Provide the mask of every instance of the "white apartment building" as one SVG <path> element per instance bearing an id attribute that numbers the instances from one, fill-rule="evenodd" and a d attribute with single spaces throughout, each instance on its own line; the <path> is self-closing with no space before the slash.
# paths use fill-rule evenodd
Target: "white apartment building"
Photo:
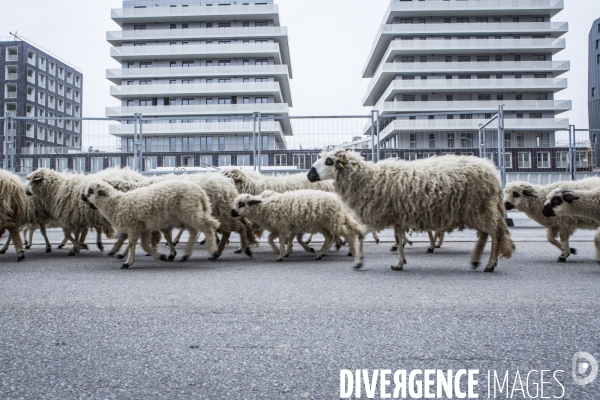
<path id="1" fill-rule="evenodd" d="M 143 116 L 143 147 L 147 168 L 209 165 L 254 165 L 253 152 L 254 112 L 261 112 L 262 151 L 286 149 L 285 134 L 291 134 L 290 120 L 274 118 L 288 115 L 292 100 L 289 80 L 293 77 L 286 27 L 280 26 L 278 7 L 272 0 L 124 0 L 122 9 L 112 9 L 112 18 L 123 30 L 107 32 L 107 40 L 113 45 L 110 56 L 121 64 L 121 68 L 107 70 L 107 77 L 113 84 L 110 94 L 121 102 L 120 107 L 107 107 L 106 117 L 132 119 L 136 113 Z M 111 133 L 122 138 L 122 152 L 133 152 L 134 126 L 131 122 L 111 126 Z M 267 154 L 262 156 L 262 165 L 273 165 Z"/>
<path id="2" fill-rule="evenodd" d="M 566 168 L 567 154 L 564 149 L 556 148 L 555 134 L 557 129 L 568 129 L 568 119 L 558 119 L 557 115 L 571 109 L 571 101 L 555 100 L 554 95 L 567 87 L 567 80 L 559 77 L 570 69 L 569 61 L 555 61 L 554 56 L 566 47 L 562 37 L 568 30 L 568 23 L 551 21 L 565 6 L 563 0 L 391 0 L 363 71 L 363 78 L 372 78 L 362 104 L 377 110 L 381 116 L 395 116 L 383 120 L 380 136 L 385 155 L 413 159 L 446 153 L 476 154 L 478 146 L 478 128 L 497 111 L 499 105 L 504 104 L 508 171 L 547 171 Z M 490 138 L 486 147 L 498 147 Z M 490 128 L 498 128 L 495 122 Z"/>

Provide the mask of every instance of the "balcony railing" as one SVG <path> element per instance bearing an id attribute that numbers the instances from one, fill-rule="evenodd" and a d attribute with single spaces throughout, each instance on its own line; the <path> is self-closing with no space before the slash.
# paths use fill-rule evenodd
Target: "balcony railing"
<path id="1" fill-rule="evenodd" d="M 470 0 L 462 1 L 431 0 L 427 1 L 404 1 L 400 2 L 394 1 L 388 9 L 388 15 L 397 13 L 426 12 L 439 12 L 468 11 L 472 13 L 476 11 L 480 11 L 485 12 L 491 15 L 495 15 L 499 11 L 503 11 L 507 13 L 517 14 L 521 11 L 539 12 L 546 11 L 558 12 L 564 8 L 564 4 L 563 0 L 513 0 L 509 1 L 503 0 Z"/>
<path id="2" fill-rule="evenodd" d="M 501 23 L 437 23 L 415 24 L 388 24 L 384 25 L 381 31 L 382 34 L 403 34 L 416 35 L 441 33 L 446 34 L 467 34 L 474 35 L 479 33 L 484 34 L 541 34 L 545 33 L 550 34 L 556 33 L 561 35 L 568 32 L 568 22 L 519 22 L 515 23 L 507 22 Z"/>
<path id="3" fill-rule="evenodd" d="M 176 136 L 189 135 L 212 134 L 252 134 L 254 131 L 254 123 L 251 117 L 247 120 L 238 119 L 228 122 L 219 122 L 215 120 L 211 122 L 173 123 L 164 122 L 147 124 L 142 124 L 142 131 L 144 135 L 165 135 L 167 134 Z M 134 124 L 120 124 L 109 126 L 109 133 L 118 136 L 133 136 L 134 132 Z M 281 123 L 277 121 L 261 120 L 261 132 L 268 134 L 276 134 L 283 135 Z"/>
<path id="4" fill-rule="evenodd" d="M 111 57 L 118 61 L 130 60 L 159 59 L 186 58 L 195 59 L 205 57 L 240 57 L 244 55 L 256 57 L 275 58 L 275 64 L 282 64 L 282 59 L 278 43 L 230 43 L 228 44 L 210 44 L 164 45 L 132 46 L 116 47 L 110 48 Z"/>
<path id="5" fill-rule="evenodd" d="M 10 62 L 14 61 L 18 61 L 18 54 L 13 55 L 9 54 L 10 55 L 6 55 L 6 61 Z"/>
<path id="6" fill-rule="evenodd" d="M 384 102 L 379 110 L 381 114 L 389 113 L 432 112 L 458 111 L 489 112 L 493 110 L 497 110 L 499 105 L 505 104 L 504 110 L 509 111 L 522 110 L 533 111 L 553 111 L 564 112 L 572 109 L 572 101 L 568 100 L 541 100 L 507 101 L 498 100 L 494 101 L 408 101 Z"/>
<path id="7" fill-rule="evenodd" d="M 230 83 L 205 83 L 183 84 L 165 84 L 141 85 L 111 86 L 111 95 L 117 98 L 162 97 L 195 95 L 248 95 L 252 94 L 263 95 L 274 95 L 277 103 L 282 101 L 282 97 L 279 82 L 232 82 Z"/>
<path id="8" fill-rule="evenodd" d="M 64 146 L 62 147 L 25 147 L 21 148 L 21 154 L 26 155 L 42 155 L 49 154 L 47 155 L 56 154 L 67 154 L 80 153 L 82 149 L 74 147 Z"/>
<path id="9" fill-rule="evenodd" d="M 124 41 L 164 40 L 191 39 L 195 39 L 244 38 L 273 38 L 281 36 L 287 36 L 287 27 L 273 26 L 271 27 L 246 27 L 224 28 L 179 29 L 154 29 L 140 30 L 110 31 L 106 33 L 107 41 L 117 44 Z"/>
<path id="10" fill-rule="evenodd" d="M 268 103 L 266 104 L 254 104 L 196 105 L 151 106 L 111 107 L 106 107 L 106 116 L 110 118 L 130 117 L 138 113 L 144 116 L 177 116 L 181 118 L 183 116 L 193 116 L 206 115 L 210 116 L 229 115 L 251 115 L 255 112 L 260 112 L 264 114 L 285 115 L 289 114 L 289 108 L 287 104 L 283 103 Z"/>

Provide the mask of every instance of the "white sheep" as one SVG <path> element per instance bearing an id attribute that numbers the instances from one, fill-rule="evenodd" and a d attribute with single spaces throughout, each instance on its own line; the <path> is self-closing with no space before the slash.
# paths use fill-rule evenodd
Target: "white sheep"
<path id="1" fill-rule="evenodd" d="M 194 243 L 200 231 L 204 232 L 207 237 L 208 249 L 212 259 L 216 259 L 216 244 L 214 240 L 215 232 L 220 223 L 212 217 L 210 203 L 206 193 L 199 185 L 181 180 L 163 182 L 126 192 L 119 191 L 104 181 L 90 182 L 82 194 L 89 206 L 96 209 L 114 226 L 121 231 L 127 233 L 129 240 L 129 256 L 121 268 L 126 270 L 134 263 L 137 241 L 141 238 L 142 248 L 156 260 L 168 261 L 167 256 L 159 254 L 150 244 L 152 232 L 176 226 L 184 226 L 190 233 L 190 238 L 187 244 L 181 262 L 186 261 L 192 253 Z"/>
<path id="2" fill-rule="evenodd" d="M 0 237 L 7 230 L 13 239 L 16 252 L 17 252 L 17 261 L 21 261 L 25 258 L 23 245 L 19 233 L 19 229 L 26 217 L 26 212 L 25 193 L 20 179 L 16 175 L 0 169 Z"/>
<path id="3" fill-rule="evenodd" d="M 280 193 L 265 193 L 265 197 L 248 194 L 241 194 L 234 200 L 232 216 L 243 216 L 279 237 L 279 249 L 277 261 L 282 261 L 291 251 L 291 243 L 294 236 L 303 233 L 321 233 L 325 238 L 325 242 L 317 255 L 317 259 L 324 257 L 332 245 L 336 237 L 344 237 L 348 242 L 350 249 L 350 255 L 355 255 L 355 268 L 360 268 L 363 259 L 362 250 L 362 242 L 365 234 L 364 229 L 352 216 L 335 194 L 316 190 L 302 190 L 292 192 Z M 356 247 L 357 237 L 360 243 Z M 287 252 L 285 245 L 286 241 L 288 245 Z M 275 245 L 271 243 L 276 251 Z"/>
<path id="4" fill-rule="evenodd" d="M 588 178 L 579 181 L 567 182 L 559 182 L 544 186 L 531 184 L 527 182 L 518 181 L 509 183 L 505 188 L 504 193 L 505 208 L 508 210 L 516 209 L 524 213 L 530 218 L 539 224 L 547 228 L 547 239 L 549 243 L 558 248 L 561 252 L 558 258 L 558 262 L 566 262 L 567 258 L 572 254 L 577 254 L 576 248 L 570 248 L 569 239 L 577 229 L 594 230 L 600 227 L 598 223 L 591 219 L 573 216 L 565 216 L 554 218 L 545 217 L 542 211 L 547 195 L 554 189 L 564 187 L 570 187 L 574 189 L 590 189 L 596 187 L 600 187 L 600 178 Z M 555 239 L 558 235 L 560 242 Z"/>
<path id="5" fill-rule="evenodd" d="M 323 153 L 321 158 L 314 164 L 308 175 L 309 180 L 334 179 L 336 191 L 343 201 L 358 215 L 362 222 L 375 229 L 381 229 L 392 225 L 398 238 L 409 228 L 418 231 L 449 231 L 453 229 L 471 228 L 478 231 L 478 241 L 471 257 L 472 267 L 477 268 L 488 237 L 492 237 L 492 250 L 485 272 L 493 272 L 497 265 L 499 253 L 509 259 L 515 250 L 504 218 L 505 210 L 502 199 L 502 188 L 496 169 L 490 161 L 474 157 L 445 156 L 419 160 L 408 163 L 366 163 L 359 154 L 342 150 Z M 397 263 L 392 269 L 401 271 L 406 263 L 403 246 L 399 246 Z"/>
<path id="6" fill-rule="evenodd" d="M 556 188 L 547 195 L 543 209 L 543 213 L 546 217 L 551 218 L 558 216 L 563 217 L 567 216 L 588 218 L 593 220 L 600 225 L 600 188 L 589 190 L 575 190 L 568 188 Z M 594 241 L 596 252 L 596 260 L 600 265 L 600 228 L 596 233 Z"/>

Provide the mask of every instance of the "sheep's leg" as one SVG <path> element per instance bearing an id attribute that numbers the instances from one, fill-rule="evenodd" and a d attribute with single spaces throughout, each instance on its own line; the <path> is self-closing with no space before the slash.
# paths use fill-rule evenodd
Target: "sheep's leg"
<path id="1" fill-rule="evenodd" d="M 152 231 L 144 231 L 141 236 L 141 245 L 144 251 L 151 255 L 155 260 L 168 261 L 170 260 L 167 257 L 167 256 L 160 253 L 153 248 L 151 244 L 151 237 Z"/>
<path id="2" fill-rule="evenodd" d="M 325 241 L 323 245 L 319 251 L 317 255 L 316 260 L 319 260 L 326 256 L 327 253 L 331 248 L 334 242 L 337 237 L 333 233 L 326 230 L 322 230 L 321 233 L 325 238 Z"/>
<path id="3" fill-rule="evenodd" d="M 403 246 L 398 246 L 398 260 L 396 264 L 397 265 L 390 267 L 394 270 L 399 271 L 403 269 L 406 262 Z M 402 237 L 405 231 L 404 227 L 400 225 L 394 225 L 394 229 L 396 237 Z"/>
<path id="4" fill-rule="evenodd" d="M 161 231 L 166 241 L 169 248 L 170 252 L 169 256 L 167 257 L 168 261 L 172 261 L 176 258 L 177 253 L 175 249 L 175 244 L 173 240 L 172 239 L 172 230 L 170 229 L 165 229 Z M 152 249 L 155 251 L 156 253 L 156 249 Z M 148 254 L 153 254 L 149 252 L 148 252 Z"/>
<path id="5" fill-rule="evenodd" d="M 296 239 L 303 249 L 307 252 L 311 253 L 315 253 L 315 249 L 309 246 L 308 245 L 309 241 L 305 242 L 303 240 L 303 233 L 300 233 L 296 235 Z M 310 234 L 309 239 L 312 239 L 313 234 Z"/>
<path id="6" fill-rule="evenodd" d="M 273 250 L 276 254 L 279 254 L 279 248 L 275 245 L 274 240 L 274 239 L 277 235 L 278 234 L 274 232 L 270 232 L 268 238 L 269 245 L 270 245 Z"/>
<path id="7" fill-rule="evenodd" d="M 286 251 L 286 241 L 287 237 L 283 233 L 279 233 L 281 234 L 278 234 L 279 242 L 279 255 L 276 261 L 279 262 L 283 261 Z"/>
<path id="8" fill-rule="evenodd" d="M 193 245 L 197 239 L 199 232 L 203 232 L 205 236 L 205 239 L 208 249 L 210 255 L 209 260 L 213 261 L 217 260 L 219 256 L 216 254 L 217 250 L 216 237 L 216 231 L 213 226 L 204 221 L 200 221 L 198 224 L 199 229 L 194 229 L 194 232 L 188 228 L 190 232 L 190 241 L 188 241 L 188 246 L 191 251 Z"/>
<path id="9" fill-rule="evenodd" d="M 23 242 L 24 246 L 28 246 L 31 242 L 30 240 L 28 243 L 27 235 L 28 237 L 28 232 L 31 230 L 26 227 L 24 227 L 22 232 L 23 234 Z M 28 249 L 28 247 L 25 248 Z"/>
<path id="10" fill-rule="evenodd" d="M 310 234 L 308 237 L 307 241 L 303 243 L 307 244 L 306 245 L 310 244 L 313 238 L 313 234 Z M 313 251 L 311 252 L 314 252 L 314 248 Z M 301 241 L 299 240 L 298 240 L 299 242 Z"/>
<path id="11" fill-rule="evenodd" d="M 7 240 L 5 244 L 0 250 L 0 254 L 5 254 L 8 249 L 10 244 L 12 240 L 12 237 L 9 233 Z"/>
<path id="12" fill-rule="evenodd" d="M 600 265 L 600 229 L 598 229 L 594 238 L 594 243 L 596 251 L 596 260 Z"/>
<path id="13" fill-rule="evenodd" d="M 17 253 L 18 257 L 17 261 L 22 261 L 25 257 L 24 252 L 24 248 L 20 235 L 18 228 L 15 224 L 11 226 L 7 227 L 7 229 L 12 237 L 14 246 Z"/>
<path id="14" fill-rule="evenodd" d="M 441 248 L 442 244 L 443 245 L 445 237 L 445 232 L 436 232 L 434 237 L 435 239 L 435 247 L 437 248 Z"/>
<path id="15" fill-rule="evenodd" d="M 108 254 L 109 256 L 113 256 L 114 255 L 119 251 L 122 246 L 124 242 L 127 238 L 128 237 L 126 233 L 121 233 L 118 238 L 117 242 L 116 242 L 111 250 Z"/>
<path id="16" fill-rule="evenodd" d="M 436 248 L 434 235 L 432 231 L 427 231 L 428 236 L 430 241 L 430 244 L 427 250 L 427 253 L 433 253 L 435 248 Z"/>
<path id="17" fill-rule="evenodd" d="M 51 253 L 52 249 L 52 246 L 48 238 L 46 230 L 45 224 L 41 224 L 39 225 L 40 231 L 45 241 L 46 247 L 45 253 Z"/>
<path id="18" fill-rule="evenodd" d="M 561 243 L 555 238 L 559 235 L 559 231 L 558 228 L 554 227 L 549 227 L 547 230 L 547 238 L 548 242 L 557 248 L 562 251 L 562 247 Z"/>
<path id="19" fill-rule="evenodd" d="M 65 235 L 73 244 L 73 248 L 69 251 L 68 255 L 70 256 L 74 256 L 82 245 L 83 244 L 79 242 L 79 238 L 80 230 L 76 229 L 73 233 L 63 230 Z"/>
<path id="20" fill-rule="evenodd" d="M 63 233 L 64 237 L 62 242 L 61 242 L 57 248 L 60 249 L 64 248 L 68 243 L 69 239 L 67 233 L 63 227 Z"/>
<path id="21" fill-rule="evenodd" d="M 285 256 L 286 258 L 290 256 L 293 251 L 293 247 L 294 233 L 292 233 L 290 232 L 287 237 L 286 240 L 286 249 Z M 302 235 L 301 233 L 300 236 Z"/>
<path id="22" fill-rule="evenodd" d="M 78 240 L 82 247 L 77 249 L 77 252 L 78 254 L 81 249 L 88 250 L 89 250 L 89 248 L 87 244 L 85 244 L 86 239 L 89 232 L 89 228 L 87 226 L 86 228 L 82 228 L 80 232 L 80 236 Z"/>
<path id="23" fill-rule="evenodd" d="M 471 256 L 471 264 L 473 269 L 477 269 L 479 267 L 481 255 L 485 247 L 489 235 L 486 233 L 481 231 L 477 231 L 478 240 L 474 249 Z"/>
<path id="24" fill-rule="evenodd" d="M 250 243 L 248 239 L 248 232 L 246 228 L 245 227 L 241 227 L 238 232 L 240 236 L 241 242 L 241 247 L 237 250 L 234 253 L 238 254 L 242 252 L 244 252 L 247 256 L 252 257 L 252 252 L 250 248 Z"/>
<path id="25" fill-rule="evenodd" d="M 376 244 L 379 244 L 380 241 L 377 232 L 373 231 L 372 233 L 371 231 L 371 234 L 373 238 L 374 239 Z M 347 237 L 346 240 L 348 240 Z"/>
<path id="26" fill-rule="evenodd" d="M 135 232 L 128 232 L 127 235 L 129 239 L 128 249 L 129 251 L 128 257 L 126 261 L 122 266 L 121 269 L 127 269 L 132 266 L 135 260 L 135 252 L 139 235 Z"/>
<path id="27" fill-rule="evenodd" d="M 175 246 L 180 242 L 182 235 L 185 230 L 184 228 L 181 228 L 178 233 L 174 240 L 173 241 L 173 245 Z"/>
<path id="28" fill-rule="evenodd" d="M 222 254 L 228 242 L 231 235 L 231 232 L 222 232 L 222 237 L 217 249 L 217 257 L 220 257 Z"/>
<path id="29" fill-rule="evenodd" d="M 566 262 L 567 258 L 571 255 L 571 250 L 569 246 L 569 236 L 568 234 L 564 232 L 560 232 L 559 235 L 561 246 L 561 254 L 558 259 L 558 262 Z"/>
<path id="30" fill-rule="evenodd" d="M 497 266 L 499 255 L 500 245 L 500 241 L 502 238 L 503 233 L 501 229 L 497 229 L 495 233 L 492 236 L 492 241 L 491 252 L 489 260 L 484 272 L 494 272 L 495 267 Z"/>
<path id="31" fill-rule="evenodd" d="M 394 235 L 395 239 L 395 243 L 390 249 L 391 252 L 394 252 L 398 250 L 398 247 L 400 243 L 400 241 L 397 235 Z M 402 245 L 406 245 L 404 243 L 404 239 L 403 237 L 402 244 Z"/>
<path id="32" fill-rule="evenodd" d="M 96 244 L 98 249 L 102 252 L 104 251 L 104 247 L 102 241 L 102 234 L 103 228 L 102 226 L 98 226 L 96 227 L 97 233 L 97 240 Z"/>

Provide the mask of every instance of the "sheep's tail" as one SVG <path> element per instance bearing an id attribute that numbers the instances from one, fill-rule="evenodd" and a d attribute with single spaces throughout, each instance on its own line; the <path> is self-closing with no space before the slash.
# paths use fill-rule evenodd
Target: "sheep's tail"
<path id="1" fill-rule="evenodd" d="M 501 256 L 507 259 L 511 258 L 515 249 L 515 245 L 511 239 L 509 229 L 503 229 L 502 233 L 499 239 L 499 251 Z"/>
<path id="2" fill-rule="evenodd" d="M 115 237 L 117 233 L 114 227 L 110 226 L 102 226 L 103 232 L 107 238 L 111 239 Z"/>

